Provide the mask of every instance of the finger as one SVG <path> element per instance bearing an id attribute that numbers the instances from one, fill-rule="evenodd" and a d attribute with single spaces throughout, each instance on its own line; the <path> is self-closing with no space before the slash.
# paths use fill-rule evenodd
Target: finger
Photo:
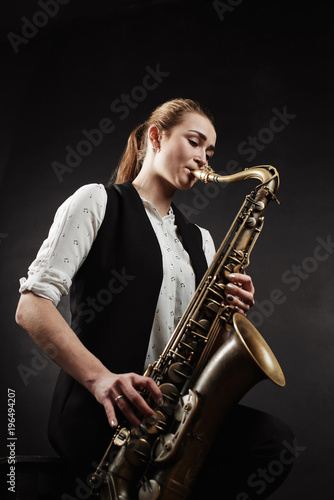
<path id="1" fill-rule="evenodd" d="M 157 385 L 152 378 L 148 377 L 141 376 L 137 382 L 135 383 L 135 387 L 144 388 L 149 392 L 152 398 L 157 406 L 162 406 L 163 402 L 163 395 L 160 389 Z"/>
<path id="2" fill-rule="evenodd" d="M 255 289 L 252 280 L 250 276 L 246 274 L 237 273 L 233 273 L 229 275 L 228 274 L 228 279 L 233 283 L 242 285 L 242 288 L 250 292 L 254 295 L 255 291 Z"/>
<path id="3" fill-rule="evenodd" d="M 227 299 L 231 304 L 232 302 L 235 304 L 239 306 L 247 305 L 250 307 L 254 305 L 254 297 L 252 293 L 245 290 L 235 285 L 233 285 L 229 283 L 226 287 L 227 295 Z M 237 303 L 236 300 L 237 300 L 241 303 Z M 235 301 L 233 302 L 232 297 Z"/>
<path id="4" fill-rule="evenodd" d="M 120 399 L 118 405 L 121 411 L 129 412 L 130 406 L 127 404 L 128 402 L 136 408 L 145 418 L 149 418 L 156 414 L 138 391 L 139 390 L 147 389 L 153 399 L 155 405 L 161 406 L 163 403 L 162 393 L 154 381 L 149 377 L 140 376 L 134 373 L 130 373 L 118 380 L 115 388 L 113 388 L 113 396 L 115 390 L 118 393 L 115 398 L 119 395 L 124 395 L 128 401 L 123 401 Z"/>
<path id="5" fill-rule="evenodd" d="M 149 418 L 155 415 L 154 411 L 148 404 L 145 399 L 141 396 L 139 392 L 130 385 L 123 388 L 123 392 L 127 399 L 133 407 L 137 409 L 144 418 Z M 119 405 L 120 409 L 126 404 L 126 400 L 124 403 L 122 400 L 122 405 L 123 406 Z M 164 403 L 163 402 L 162 397 L 160 402 Z"/>
<path id="6" fill-rule="evenodd" d="M 254 305 L 254 297 L 252 293 L 239 288 L 236 288 L 235 293 L 235 297 L 242 303 L 246 304 L 250 307 Z"/>
<path id="7" fill-rule="evenodd" d="M 244 302 L 239 298 L 230 294 L 228 295 L 227 296 L 227 300 L 229 304 L 229 305 L 233 306 L 237 313 L 238 312 L 245 312 L 245 313 L 250 309 L 250 305 Z"/>
<path id="8" fill-rule="evenodd" d="M 112 428 L 116 428 L 118 424 L 118 423 L 113 405 L 109 399 L 106 399 L 103 403 L 103 404 L 105 411 L 109 424 Z"/>
<path id="9" fill-rule="evenodd" d="M 234 306 L 234 312 L 237 313 L 238 313 L 246 317 L 247 316 L 245 311 L 237 306 Z"/>
<path id="10" fill-rule="evenodd" d="M 229 277 L 230 282 L 231 282 L 246 290 L 252 292 L 253 294 L 255 290 L 254 287 L 251 277 L 245 274 L 237 273 L 233 274 L 230 274 Z"/>
<path id="11" fill-rule="evenodd" d="M 251 308 L 254 304 L 254 295 L 255 291 L 251 279 L 248 275 L 244 275 L 239 273 L 231 274 L 232 278 L 232 283 L 228 283 L 226 286 L 226 290 L 229 294 L 234 296 L 238 299 L 243 303 L 248 304 Z"/>
<path id="12" fill-rule="evenodd" d="M 124 396 L 123 398 L 119 399 L 118 399 L 116 403 L 119 409 L 127 419 L 133 426 L 137 428 L 141 425 L 141 421 L 136 414 L 135 414 L 133 409 L 127 399 L 128 398 Z"/>

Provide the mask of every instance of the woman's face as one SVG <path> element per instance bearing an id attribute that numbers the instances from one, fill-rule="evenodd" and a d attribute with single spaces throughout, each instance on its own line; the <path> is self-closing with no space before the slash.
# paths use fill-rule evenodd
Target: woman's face
<path id="1" fill-rule="evenodd" d="M 209 119 L 196 113 L 188 113 L 183 119 L 181 123 L 176 126 L 169 132 L 163 134 L 159 144 L 158 150 L 155 154 L 153 163 L 155 172 L 162 180 L 170 184 L 176 189 L 185 190 L 191 188 L 196 181 L 196 179 L 191 172 L 208 164 L 209 159 L 213 156 L 216 139 L 216 133 L 212 124 Z"/>

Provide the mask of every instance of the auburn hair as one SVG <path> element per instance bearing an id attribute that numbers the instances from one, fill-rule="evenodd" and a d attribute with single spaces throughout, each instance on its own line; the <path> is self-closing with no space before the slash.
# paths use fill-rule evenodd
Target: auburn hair
<path id="1" fill-rule="evenodd" d="M 166 102 L 154 109 L 148 120 L 134 129 L 131 133 L 128 139 L 127 145 L 114 172 L 107 185 L 118 184 L 128 181 L 132 182 L 140 171 L 147 151 L 147 132 L 151 126 L 155 126 L 161 131 L 168 133 L 171 129 L 179 124 L 187 113 L 197 113 L 209 119 L 214 127 L 214 121 L 213 117 L 209 111 L 196 101 L 188 99 L 178 98 Z"/>

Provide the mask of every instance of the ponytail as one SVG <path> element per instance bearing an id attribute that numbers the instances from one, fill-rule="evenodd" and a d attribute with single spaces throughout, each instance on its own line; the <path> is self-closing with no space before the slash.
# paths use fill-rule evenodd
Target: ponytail
<path id="1" fill-rule="evenodd" d="M 126 148 L 121 157 L 117 167 L 110 179 L 107 185 L 118 184 L 128 181 L 132 182 L 140 172 L 146 154 L 147 146 L 147 132 L 150 127 L 154 125 L 160 130 L 166 133 L 181 122 L 185 114 L 190 113 L 197 113 L 209 119 L 214 127 L 214 121 L 210 112 L 202 107 L 198 102 L 188 99 L 174 99 L 164 103 L 153 111 L 148 121 L 136 127 L 129 136 Z"/>
<path id="2" fill-rule="evenodd" d="M 128 181 L 132 182 L 138 174 L 141 168 L 144 155 L 143 154 L 144 145 L 146 137 L 145 136 L 147 127 L 145 123 L 136 127 L 129 136 L 126 148 L 123 153 L 116 169 L 107 185 L 118 184 Z"/>

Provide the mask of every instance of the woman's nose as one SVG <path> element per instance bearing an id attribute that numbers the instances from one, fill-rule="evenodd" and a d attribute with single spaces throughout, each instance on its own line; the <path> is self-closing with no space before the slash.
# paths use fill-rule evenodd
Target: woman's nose
<path id="1" fill-rule="evenodd" d="M 201 167 L 205 165 L 206 163 L 206 158 L 205 154 L 202 156 L 200 155 L 195 158 L 195 162 Z"/>

